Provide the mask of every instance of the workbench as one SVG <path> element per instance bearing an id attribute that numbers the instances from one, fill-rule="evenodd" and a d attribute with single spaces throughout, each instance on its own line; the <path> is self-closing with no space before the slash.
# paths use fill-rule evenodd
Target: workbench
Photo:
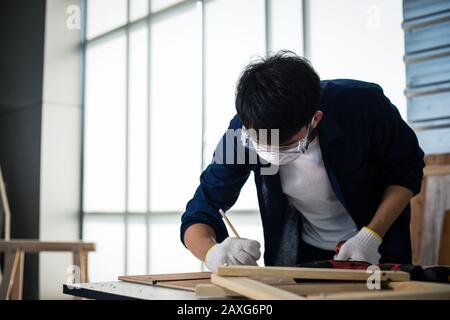
<path id="1" fill-rule="evenodd" d="M 63 293 L 83 298 L 94 299 L 130 299 L 153 300 L 172 300 L 228 299 L 281 300 L 353 300 L 392 299 L 396 300 L 411 299 L 437 299 L 450 300 L 450 284 L 411 280 L 410 273 L 399 270 L 378 270 L 377 274 L 368 273 L 367 270 L 270 266 L 264 267 L 252 266 L 224 265 L 219 267 L 216 273 L 204 272 L 119 276 L 119 281 L 92 283 L 64 284 Z"/>
<path id="2" fill-rule="evenodd" d="M 153 300 L 198 300 L 195 293 L 190 291 L 139 284 L 120 281 L 111 281 L 109 282 L 85 283 L 69 285 L 76 287 L 71 290 L 67 284 L 63 284 L 63 293 L 69 295 L 84 298 L 100 300 L 119 300 L 130 299 Z"/>

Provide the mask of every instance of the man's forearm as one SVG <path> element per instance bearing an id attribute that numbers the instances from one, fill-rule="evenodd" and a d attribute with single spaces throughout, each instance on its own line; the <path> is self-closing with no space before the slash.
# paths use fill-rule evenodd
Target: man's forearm
<path id="1" fill-rule="evenodd" d="M 380 205 L 376 213 L 368 227 L 379 234 L 382 238 L 387 231 L 398 217 L 413 196 L 412 191 L 402 186 L 395 185 L 391 185 L 386 188 Z"/>
<path id="2" fill-rule="evenodd" d="M 214 230 L 210 226 L 206 224 L 199 223 L 191 225 L 185 232 L 184 237 L 184 242 L 193 255 L 199 259 L 199 260 L 204 261 L 206 253 L 212 246 L 216 244 L 216 238 Z"/>

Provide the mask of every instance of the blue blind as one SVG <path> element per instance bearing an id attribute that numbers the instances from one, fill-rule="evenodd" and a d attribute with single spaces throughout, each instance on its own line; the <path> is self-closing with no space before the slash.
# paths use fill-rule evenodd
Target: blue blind
<path id="1" fill-rule="evenodd" d="M 409 124 L 416 130 L 420 145 L 427 154 L 450 152 L 450 0 L 403 0 L 403 7 L 404 20 L 403 27 L 405 34 L 405 57 L 407 86 L 405 92 L 407 99 L 407 114 Z"/>

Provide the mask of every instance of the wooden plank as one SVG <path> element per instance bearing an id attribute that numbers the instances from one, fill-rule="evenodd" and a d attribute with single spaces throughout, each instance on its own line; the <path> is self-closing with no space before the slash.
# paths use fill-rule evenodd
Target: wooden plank
<path id="1" fill-rule="evenodd" d="M 10 232 L 11 218 L 11 214 L 9 204 L 7 197 L 6 189 L 4 181 L 2 172 L 0 166 L 0 191 L 1 203 L 4 214 L 4 237 L 6 241 L 10 240 Z"/>
<path id="2" fill-rule="evenodd" d="M 414 291 L 403 291 L 399 292 L 395 291 L 384 291 L 364 292 L 332 294 L 328 295 L 312 296 L 308 297 L 309 300 L 450 300 L 450 291 L 446 290 L 440 290 L 426 289 L 428 290 Z"/>
<path id="3" fill-rule="evenodd" d="M 427 203 L 428 178 L 436 178 L 432 173 L 442 172 L 443 171 L 433 169 L 437 167 L 450 165 L 450 153 L 445 154 L 441 154 L 427 155 L 425 158 L 425 166 L 424 171 L 425 175 L 422 184 L 421 192 L 411 200 L 411 229 L 412 253 L 413 263 L 418 265 L 429 264 L 421 260 L 422 256 L 422 242 L 427 240 L 430 236 L 430 234 L 423 236 L 425 230 L 429 228 L 430 221 L 425 221 L 424 217 L 425 211 L 425 207 Z M 428 195 L 431 199 L 435 199 L 436 196 L 433 194 Z M 426 248 L 431 246 L 429 244 L 423 247 Z M 438 240 L 436 240 L 436 245 L 438 245 Z M 428 172 L 429 176 L 426 176 Z"/>
<path id="4" fill-rule="evenodd" d="M 217 285 L 212 284 L 208 283 L 210 284 L 200 284 L 195 287 L 195 292 L 197 297 L 202 298 L 217 298 L 238 297 L 244 297 L 240 294 L 222 287 Z"/>
<path id="5" fill-rule="evenodd" d="M 78 279 L 75 278 L 75 282 L 86 283 L 83 281 L 83 277 L 81 267 L 81 257 L 79 249 L 78 251 L 73 251 L 72 255 L 73 261 L 73 265 L 78 267 L 78 274 L 80 278 Z M 78 297 L 74 298 L 77 299 L 81 299 Z M 75 274 L 76 275 L 77 275 L 76 271 Z"/>
<path id="6" fill-rule="evenodd" d="M 374 290 L 367 292 L 348 292 L 338 293 L 316 296 L 308 296 L 308 299 L 315 300 L 388 300 L 450 300 L 450 290 L 442 288 L 433 289 L 434 288 L 429 288 L 421 290 Z"/>
<path id="7" fill-rule="evenodd" d="M 82 273 L 81 276 L 84 282 L 89 282 L 89 278 L 88 261 L 88 252 L 84 251 L 81 251 L 81 269 Z"/>
<path id="8" fill-rule="evenodd" d="M 441 236 L 439 255 L 438 260 L 438 264 L 443 265 L 450 265 L 450 210 L 447 210 L 444 217 L 443 222 Z"/>
<path id="9" fill-rule="evenodd" d="M 80 277 L 79 282 L 84 283 L 88 282 L 88 253 L 82 250 L 75 250 L 77 251 L 73 251 L 73 264 L 79 268 L 80 273 Z"/>
<path id="10" fill-rule="evenodd" d="M 136 276 L 119 276 L 119 280 L 132 283 L 151 285 L 163 287 L 172 288 L 190 291 L 196 291 L 196 286 L 206 284 L 211 284 L 210 278 L 211 272 L 197 272 L 195 273 L 167 274 Z M 270 278 L 255 278 L 255 280 L 261 281 L 267 284 L 273 285 L 290 284 L 295 284 L 296 282 L 292 279 Z"/>
<path id="11" fill-rule="evenodd" d="M 212 273 L 211 278 L 212 283 L 220 286 L 240 294 L 246 297 L 257 300 L 304 300 L 304 298 L 298 295 L 252 279 L 245 277 L 223 277 Z"/>
<path id="12" fill-rule="evenodd" d="M 446 164 L 448 165 L 429 165 L 424 167 L 424 174 L 425 176 L 442 175 L 450 174 L 450 164 Z"/>
<path id="13" fill-rule="evenodd" d="M 419 281 L 407 281 L 405 282 L 391 282 L 386 284 L 387 287 L 394 290 L 414 290 L 435 289 L 443 289 L 450 290 L 450 285 L 448 284 L 431 282 Z"/>
<path id="14" fill-rule="evenodd" d="M 23 287 L 23 283 L 24 261 L 24 253 L 23 251 L 19 251 L 19 259 L 18 264 L 16 269 L 11 292 L 11 299 L 14 300 L 22 300 Z"/>
<path id="15" fill-rule="evenodd" d="M 363 270 L 328 269 L 324 268 L 308 268 L 286 267 L 267 267 L 245 266 L 219 266 L 217 274 L 220 276 L 236 276 L 243 277 L 254 276 L 267 277 L 290 278 L 307 279 L 328 280 L 366 281 L 371 274 Z M 407 281 L 411 279 L 408 273 L 400 271 L 380 271 L 380 281 Z"/>
<path id="16" fill-rule="evenodd" d="M 437 165 L 445 165 L 450 164 L 450 153 L 444 153 L 446 154 L 441 154 L 427 155 L 425 158 L 425 162 L 426 166 Z"/>
<path id="17" fill-rule="evenodd" d="M 16 272 L 19 265 L 20 259 L 20 251 L 15 251 L 10 250 L 5 253 L 4 260 L 5 260 L 4 264 L 3 275 L 0 287 L 0 299 L 3 300 L 9 299 L 10 297 Z"/>
<path id="18" fill-rule="evenodd" d="M 415 300 L 419 299 L 432 300 L 450 300 L 450 285 L 446 284 L 428 282 L 412 281 L 407 281 L 403 282 L 390 282 L 385 285 L 392 290 L 369 290 L 365 292 L 348 292 L 334 293 L 322 295 L 315 295 L 308 296 L 308 299 L 343 300 L 377 300 L 381 299 L 398 300 Z"/>
<path id="19" fill-rule="evenodd" d="M 438 175 L 427 177 L 426 190 L 426 201 L 424 211 L 423 222 L 422 226 L 421 253 L 419 261 L 420 265 L 434 265 L 438 264 L 439 252 L 440 242 L 441 244 L 442 227 L 446 210 L 450 210 L 450 175 Z"/>
<path id="20" fill-rule="evenodd" d="M 176 289 L 195 292 L 197 286 L 202 285 L 206 285 L 211 284 L 211 280 L 209 278 L 207 279 L 183 280 L 169 281 L 159 281 L 156 283 L 151 285 L 162 287 Z"/>
<path id="21" fill-rule="evenodd" d="M 426 186 L 427 180 L 425 177 L 422 181 L 421 192 L 414 197 L 411 201 L 411 213 L 410 230 L 411 238 L 412 260 L 413 264 L 417 264 L 420 265 L 421 248 L 423 225 L 424 211 L 426 200 Z"/>
<path id="22" fill-rule="evenodd" d="M 165 281 L 172 281 L 193 280 L 206 279 L 210 279 L 211 272 L 193 272 L 189 273 L 178 273 L 166 274 L 144 275 L 122 276 L 118 276 L 118 279 L 123 281 L 144 284 L 154 284 Z"/>
<path id="23" fill-rule="evenodd" d="M 300 295 L 306 296 L 307 299 L 328 299 L 332 300 L 339 299 L 355 299 L 359 300 L 366 299 L 450 299 L 450 285 L 428 282 L 407 281 L 403 282 L 387 282 L 381 290 L 369 290 L 365 284 L 361 283 L 310 283 L 276 286 L 276 288 Z M 204 298 L 212 298 L 243 297 L 229 288 L 216 285 L 208 285 L 199 285 L 196 289 L 196 296 Z"/>
<path id="24" fill-rule="evenodd" d="M 275 287 L 281 289 L 300 295 L 321 294 L 348 291 L 356 292 L 359 291 L 368 291 L 367 285 L 365 283 L 357 282 L 346 282 L 344 283 L 329 282 L 325 283 L 299 283 L 275 285 Z M 209 298 L 243 297 L 239 294 L 234 292 L 213 284 L 201 284 L 196 287 L 195 290 L 197 297 Z M 395 282 L 399 284 L 403 282 Z"/>
<path id="25" fill-rule="evenodd" d="M 29 240 L 18 240 L 17 239 L 8 241 L 0 240 L 0 252 L 11 250 L 21 250 L 27 253 L 33 252 L 50 251 L 76 251 L 80 250 L 87 251 L 95 251 L 96 247 L 95 243 L 79 241 L 51 241 Z"/>

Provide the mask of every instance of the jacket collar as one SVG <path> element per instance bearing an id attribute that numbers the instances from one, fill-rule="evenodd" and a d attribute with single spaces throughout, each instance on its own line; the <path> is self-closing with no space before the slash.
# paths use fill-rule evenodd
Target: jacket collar
<path id="1" fill-rule="evenodd" d="M 323 116 L 322 120 L 318 123 L 318 133 L 321 140 L 323 141 L 323 138 L 328 144 L 344 136 L 344 134 L 340 126 L 338 121 L 334 118 L 332 112 L 326 110 L 322 110 L 323 112 Z"/>

